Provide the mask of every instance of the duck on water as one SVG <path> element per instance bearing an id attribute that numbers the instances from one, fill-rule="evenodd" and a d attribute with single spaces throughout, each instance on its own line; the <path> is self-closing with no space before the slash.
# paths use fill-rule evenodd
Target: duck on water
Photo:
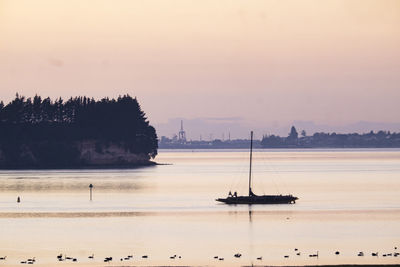
<path id="1" fill-rule="evenodd" d="M 294 204 L 298 198 L 290 194 L 291 195 L 257 195 L 252 192 L 251 184 L 252 172 L 252 158 L 253 136 L 253 132 L 251 131 L 250 154 L 250 158 L 249 181 L 249 192 L 248 196 L 237 196 L 236 191 L 233 195 L 230 193 L 227 198 L 219 198 L 215 200 L 226 204 L 249 204 L 247 205 L 254 204 Z"/>

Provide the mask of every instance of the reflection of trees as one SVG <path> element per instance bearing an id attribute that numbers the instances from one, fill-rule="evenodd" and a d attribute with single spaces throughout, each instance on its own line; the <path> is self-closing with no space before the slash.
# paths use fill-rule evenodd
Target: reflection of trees
<path id="1" fill-rule="evenodd" d="M 66 181 L 64 180 L 57 181 L 46 179 L 41 179 L 40 181 L 29 179 L 8 179 L 0 182 L 0 192 L 17 192 L 28 191 L 41 192 L 39 191 L 48 192 L 86 192 L 88 187 L 88 181 L 78 181 L 74 179 Z M 100 181 L 96 182 L 96 191 L 135 191 L 139 190 L 144 189 L 144 185 L 137 181 L 124 181 L 117 180 L 113 181 Z"/>

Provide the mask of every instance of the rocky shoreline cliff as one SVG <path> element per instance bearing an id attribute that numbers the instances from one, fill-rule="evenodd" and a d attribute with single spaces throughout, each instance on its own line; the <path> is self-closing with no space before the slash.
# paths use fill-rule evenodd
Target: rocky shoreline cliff
<path id="1" fill-rule="evenodd" d="M 50 160 L 43 160 L 43 155 L 38 155 L 29 145 L 23 145 L 22 148 L 18 149 L 19 153 L 17 160 L 10 162 L 5 156 L 2 150 L 0 148 L 0 169 L 55 169 L 64 168 L 68 169 L 75 168 L 129 168 L 154 165 L 156 164 L 147 153 L 133 153 L 122 144 L 118 144 L 114 143 L 104 144 L 94 141 L 83 141 L 70 144 L 67 152 L 63 147 L 59 146 L 59 150 L 54 155 L 47 155 L 53 158 Z M 65 153 L 70 155 L 72 151 L 75 156 L 72 160 L 64 161 L 60 159 L 64 157 Z M 34 144 L 35 148 L 41 144 Z"/>

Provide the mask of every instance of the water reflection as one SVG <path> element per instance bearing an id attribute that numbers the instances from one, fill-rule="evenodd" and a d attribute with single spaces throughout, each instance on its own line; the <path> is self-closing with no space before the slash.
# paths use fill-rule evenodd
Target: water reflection
<path id="1" fill-rule="evenodd" d="M 72 192 L 76 192 L 87 191 L 87 186 L 91 183 L 96 183 L 96 190 L 105 191 L 123 192 L 126 191 L 136 191 L 145 189 L 149 190 L 154 185 L 144 181 L 144 177 L 136 176 L 131 179 L 125 179 L 110 177 L 103 177 L 103 179 L 98 179 L 102 177 L 83 177 L 78 174 L 77 177 L 64 177 L 66 176 L 56 174 L 54 177 L 0 177 L 0 192 L 16 192 L 29 191 L 38 193 L 55 191 Z"/>
<path id="2" fill-rule="evenodd" d="M 99 257 L 130 255 L 149 255 L 149 259 L 135 259 L 134 266 L 170 265 L 170 255 L 182 255 L 178 265 L 231 266 L 241 266 L 256 263 L 267 265 L 301 265 L 337 263 L 395 263 L 395 257 L 358 257 L 357 252 L 390 251 L 400 240 L 399 224 L 400 220 L 400 151 L 320 151 L 273 151 L 267 155 L 269 169 L 261 155 L 255 155 L 254 166 L 256 172 L 255 187 L 259 193 L 295 193 L 301 199 L 294 205 L 268 205 L 232 206 L 219 204 L 214 200 L 232 187 L 240 194 L 247 193 L 248 151 L 200 152 L 160 152 L 159 161 L 174 164 L 134 170 L 46 171 L 0 171 L 0 248 L 12 259 L 27 259 L 27 252 L 40 258 L 40 263 L 52 266 L 56 255 L 63 253 L 79 256 L 79 260 L 93 254 Z M 89 184 L 93 184 L 93 202 L 89 201 Z M 319 259 L 307 257 L 319 250 Z M 224 256 L 224 261 L 215 261 L 214 255 Z M 238 259 L 232 256 L 239 251 L 243 255 Z M 294 247 L 303 253 L 299 256 L 295 255 Z M 20 194 L 21 204 L 15 201 Z M 333 253 L 340 249 L 340 257 Z M 282 192 L 276 192 L 277 184 Z M 257 257 L 262 257 L 262 261 L 257 261 Z"/>

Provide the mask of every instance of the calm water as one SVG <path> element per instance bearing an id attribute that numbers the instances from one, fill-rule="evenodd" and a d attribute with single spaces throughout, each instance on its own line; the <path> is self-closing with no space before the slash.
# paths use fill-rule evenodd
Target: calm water
<path id="1" fill-rule="evenodd" d="M 300 198 L 296 205 L 229 206 L 215 202 L 215 198 L 226 196 L 229 190 L 247 194 L 248 150 L 210 151 L 159 151 L 156 162 L 172 164 L 128 170 L 0 171 L 0 257 L 7 255 L 7 260 L 0 263 L 9 266 L 31 257 L 36 257 L 36 264 L 49 266 L 68 265 L 56 262 L 56 254 L 63 253 L 79 259 L 74 265 L 114 266 L 129 265 L 141 266 L 158 265 L 237 266 L 253 264 L 276 265 L 290 265 L 341 263 L 400 263 L 400 257 L 382 257 L 386 253 L 395 253 L 394 246 L 400 247 L 400 150 L 283 150 L 255 151 L 254 156 L 254 192 L 260 194 L 283 194 L 292 193 Z M 133 260 L 120 263 L 119 258 L 134 254 Z M 94 185 L 92 202 L 89 201 L 89 183 Z M 102 259 L 107 256 L 113 256 L 114 262 L 105 264 Z M 182 255 L 181 259 L 168 259 L 173 254 Z M 236 252 L 244 255 L 239 259 L 232 257 Z M 223 257 L 224 262 L 213 259 L 216 255 Z M 380 257 L 372 257 L 370 252 L 379 252 Z M 357 257 L 358 251 L 364 251 L 365 257 Z M 307 257 L 318 252 L 319 258 Z M 149 255 L 148 259 L 140 259 L 141 255 Z M 21 197 L 21 203 L 16 203 L 17 196 Z M 86 258 L 93 253 L 95 260 Z M 296 256 L 295 247 L 302 253 Z M 333 254 L 337 249 L 341 255 Z M 255 260 L 262 255 L 262 261 Z"/>

